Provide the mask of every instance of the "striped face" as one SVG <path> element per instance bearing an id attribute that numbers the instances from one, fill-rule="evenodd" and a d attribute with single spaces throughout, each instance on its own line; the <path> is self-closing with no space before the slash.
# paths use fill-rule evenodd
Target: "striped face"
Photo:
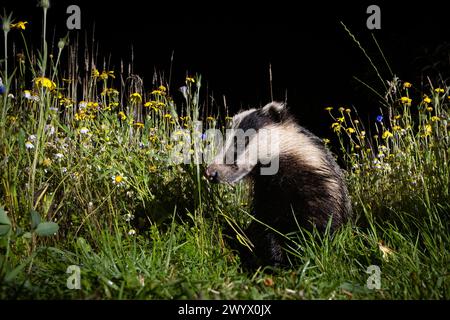
<path id="1" fill-rule="evenodd" d="M 260 109 L 251 109 L 240 113 L 234 116 L 231 128 L 226 130 L 225 143 L 206 170 L 206 177 L 212 182 L 224 182 L 233 183 L 237 182 L 251 173 L 260 174 L 275 174 L 278 170 L 278 162 L 280 140 L 278 127 L 282 120 L 285 109 L 283 105 L 276 103 L 271 103 Z M 254 172 L 256 168 L 260 168 L 260 172 Z"/>

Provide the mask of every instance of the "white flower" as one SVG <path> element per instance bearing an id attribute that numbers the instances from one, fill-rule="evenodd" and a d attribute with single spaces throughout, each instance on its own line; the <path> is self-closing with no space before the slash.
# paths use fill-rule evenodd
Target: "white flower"
<path id="1" fill-rule="evenodd" d="M 14 95 L 11 93 L 9 93 L 8 96 L 8 98 L 14 99 Z"/>
<path id="2" fill-rule="evenodd" d="M 28 138 L 28 140 L 34 142 L 36 140 L 36 136 L 34 135 L 30 135 Z"/>
<path id="3" fill-rule="evenodd" d="M 59 153 L 57 153 L 53 156 L 57 159 L 62 159 L 63 158 L 63 154 Z"/>
<path id="4" fill-rule="evenodd" d="M 125 180 L 128 179 L 124 176 L 120 174 L 116 174 L 118 175 L 114 175 L 111 177 L 112 179 L 113 184 L 119 186 L 119 187 L 125 185 Z"/>
<path id="5" fill-rule="evenodd" d="M 89 129 L 85 127 L 83 127 L 80 129 L 80 133 L 83 134 L 87 134 L 89 131 Z"/>
<path id="6" fill-rule="evenodd" d="M 46 125 L 45 127 L 45 131 L 49 134 L 47 135 L 51 135 L 49 136 L 53 135 L 55 133 L 55 129 L 54 126 L 50 125 Z"/>
<path id="7" fill-rule="evenodd" d="M 125 221 L 128 222 L 129 222 L 134 219 L 134 215 L 130 213 L 127 213 L 125 216 Z"/>
<path id="8" fill-rule="evenodd" d="M 64 173 L 68 172 L 67 171 L 67 169 L 68 168 L 65 167 L 61 168 L 61 172 Z"/>
<path id="9" fill-rule="evenodd" d="M 134 229 L 130 229 L 128 232 L 128 235 L 132 236 L 136 234 L 136 231 Z"/>
<path id="10" fill-rule="evenodd" d="M 33 149 L 34 147 L 33 143 L 30 141 L 26 141 L 25 143 L 25 147 L 28 149 Z"/>

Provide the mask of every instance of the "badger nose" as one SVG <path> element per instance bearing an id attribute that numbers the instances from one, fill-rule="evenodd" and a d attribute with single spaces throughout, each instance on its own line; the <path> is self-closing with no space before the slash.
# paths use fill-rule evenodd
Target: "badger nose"
<path id="1" fill-rule="evenodd" d="M 205 174 L 206 178 L 211 182 L 216 183 L 220 182 L 218 180 L 218 171 L 211 167 L 208 167 L 205 172 Z"/>

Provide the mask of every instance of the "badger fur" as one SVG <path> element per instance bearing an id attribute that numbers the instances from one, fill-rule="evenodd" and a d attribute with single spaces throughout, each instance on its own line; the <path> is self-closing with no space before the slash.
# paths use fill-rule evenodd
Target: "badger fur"
<path id="1" fill-rule="evenodd" d="M 244 111 L 233 116 L 231 132 L 254 130 L 255 134 L 247 139 L 243 149 L 236 148 L 236 140 L 232 133 L 227 136 L 225 144 L 206 170 L 206 177 L 212 182 L 225 182 L 234 183 L 248 176 L 254 183 L 253 216 L 262 223 L 253 221 L 245 232 L 255 247 L 252 252 L 240 245 L 243 262 L 249 266 L 254 267 L 261 265 L 283 265 L 287 263 L 286 255 L 283 249 L 284 238 L 270 228 L 285 234 L 298 231 L 298 225 L 309 230 L 314 226 L 321 232 L 325 231 L 328 222 L 332 231 L 344 223 L 351 213 L 351 206 L 343 174 L 333 157 L 318 137 L 296 123 L 295 119 L 288 111 L 284 104 L 273 102 L 261 108 Z M 250 148 L 258 142 L 259 137 L 265 129 L 273 133 L 271 142 L 272 150 L 260 145 L 256 148 Z M 277 171 L 273 174 L 261 174 L 261 170 L 267 167 L 268 160 L 278 162 Z M 231 151 L 233 162 L 223 160 Z M 247 161 L 242 161 L 242 155 L 247 155 Z"/>

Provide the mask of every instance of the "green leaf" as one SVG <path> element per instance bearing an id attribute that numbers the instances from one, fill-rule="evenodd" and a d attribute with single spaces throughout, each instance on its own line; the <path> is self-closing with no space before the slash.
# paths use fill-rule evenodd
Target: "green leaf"
<path id="1" fill-rule="evenodd" d="M 27 239 L 31 239 L 32 238 L 32 234 L 29 232 L 25 232 L 22 237 Z"/>
<path id="2" fill-rule="evenodd" d="M 19 265 L 11 271 L 6 274 L 4 278 L 5 282 L 9 282 L 15 279 L 18 274 L 23 270 L 26 265 L 30 263 L 30 262 L 35 256 L 37 252 L 36 250 L 32 255 L 27 258 Z"/>
<path id="3" fill-rule="evenodd" d="M 10 231 L 11 227 L 10 225 L 0 225 L 0 236 L 4 236 L 5 235 Z"/>
<path id="4" fill-rule="evenodd" d="M 58 231 L 59 227 L 57 223 L 53 222 L 42 222 L 40 223 L 39 223 L 35 231 L 35 233 L 39 236 L 51 236 L 55 234 Z"/>
<path id="5" fill-rule="evenodd" d="M 5 210 L 1 207 L 0 208 L 0 225 L 9 225 L 10 227 L 11 223 L 7 215 Z"/>
<path id="6" fill-rule="evenodd" d="M 37 211 L 33 210 L 31 212 L 31 228 L 32 230 L 36 229 L 36 228 L 41 222 L 41 217 L 39 213 Z"/>

